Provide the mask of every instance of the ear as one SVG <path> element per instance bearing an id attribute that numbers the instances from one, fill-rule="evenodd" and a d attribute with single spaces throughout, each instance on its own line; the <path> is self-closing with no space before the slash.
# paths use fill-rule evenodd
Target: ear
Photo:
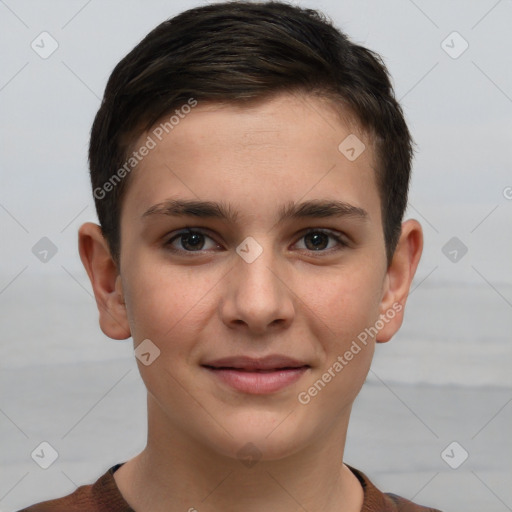
<path id="1" fill-rule="evenodd" d="M 104 334 L 113 339 L 122 340 L 131 336 L 120 276 L 116 265 L 111 256 L 108 244 L 102 234 L 100 226 L 89 222 L 82 225 L 78 231 L 79 239 L 79 249 L 80 257 L 90 279 L 99 312 L 99 323 Z"/>
<path id="2" fill-rule="evenodd" d="M 378 333 L 376 337 L 377 342 L 388 342 L 398 330 L 402 324 L 406 302 L 412 281 L 420 259 L 423 247 L 423 235 L 421 226 L 418 221 L 411 219 L 402 224 L 401 235 L 391 262 L 387 270 L 384 282 L 382 299 L 380 305 L 380 317 L 384 326 Z"/>

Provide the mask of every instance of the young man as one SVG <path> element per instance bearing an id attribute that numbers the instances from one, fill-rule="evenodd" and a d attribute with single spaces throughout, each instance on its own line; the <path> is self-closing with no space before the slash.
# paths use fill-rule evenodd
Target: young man
<path id="1" fill-rule="evenodd" d="M 150 512 L 276 511 L 343 512 L 432 511 L 376 489 L 363 473 L 342 463 L 351 406 L 367 375 L 376 342 L 387 342 L 401 326 L 406 299 L 422 250 L 422 231 L 415 219 L 401 223 L 407 200 L 413 143 L 383 64 L 376 54 L 349 41 L 317 12 L 279 3 L 234 3 L 210 5 L 190 10 L 158 26 L 117 65 L 110 78 L 92 130 L 90 148 L 91 179 L 100 225 L 85 223 L 79 230 L 79 251 L 96 296 L 102 332 L 114 339 L 133 338 L 139 369 L 148 391 L 148 436 L 146 449 L 132 459 L 111 467 L 95 484 L 81 486 L 72 495 L 29 507 L 25 511 Z"/>

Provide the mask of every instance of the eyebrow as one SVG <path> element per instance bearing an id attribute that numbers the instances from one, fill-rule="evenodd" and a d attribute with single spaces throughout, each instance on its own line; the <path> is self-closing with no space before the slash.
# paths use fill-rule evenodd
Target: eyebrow
<path id="1" fill-rule="evenodd" d="M 156 215 L 163 215 L 175 217 L 189 216 L 203 218 L 213 218 L 223 220 L 229 223 L 235 223 L 238 218 L 238 213 L 225 203 L 220 202 L 174 199 L 168 199 L 151 207 L 141 215 L 142 219 Z M 342 201 L 334 200 L 311 200 L 300 203 L 289 202 L 278 210 L 278 222 L 280 223 L 286 220 L 294 220 L 307 218 L 352 217 L 365 220 L 369 217 L 366 210 Z"/>

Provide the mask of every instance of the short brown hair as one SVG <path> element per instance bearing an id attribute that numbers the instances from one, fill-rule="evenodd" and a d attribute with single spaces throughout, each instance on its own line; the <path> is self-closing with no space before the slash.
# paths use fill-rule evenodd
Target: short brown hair
<path id="1" fill-rule="evenodd" d="M 160 24 L 117 64 L 108 81 L 103 100 L 92 127 L 89 151 L 90 176 L 100 225 L 116 265 L 120 264 L 120 216 L 123 194 L 129 181 L 128 172 L 119 173 L 117 183 L 111 180 L 127 161 L 129 149 L 139 136 L 172 111 L 192 98 L 196 101 L 242 102 L 255 99 L 262 99 L 278 92 L 306 92 L 332 99 L 354 116 L 361 128 L 371 136 L 377 162 L 376 179 L 380 197 L 387 258 L 390 263 L 400 235 L 402 218 L 406 207 L 413 153 L 413 142 L 399 104 L 395 98 L 387 70 L 380 56 L 368 49 L 353 43 L 320 12 L 275 1 L 259 2 L 231 1 L 190 9 Z"/>

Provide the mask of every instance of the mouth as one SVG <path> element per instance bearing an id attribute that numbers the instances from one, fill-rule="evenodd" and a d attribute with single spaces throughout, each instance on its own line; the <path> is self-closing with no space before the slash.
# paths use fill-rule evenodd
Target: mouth
<path id="1" fill-rule="evenodd" d="M 307 364 L 284 356 L 276 355 L 258 359 L 247 357 L 225 358 L 205 363 L 201 365 L 205 369 L 221 383 L 240 392 L 252 394 L 263 394 L 274 393 L 298 381 L 311 367 Z"/>
<path id="2" fill-rule="evenodd" d="M 207 365 L 203 365 L 203 367 L 208 368 L 212 370 L 231 370 L 243 372 L 256 373 L 270 373 L 279 371 L 294 370 L 302 368 L 310 368 L 306 365 L 299 367 L 283 367 L 267 369 L 251 369 L 247 368 L 225 367 L 216 367 Z"/>

